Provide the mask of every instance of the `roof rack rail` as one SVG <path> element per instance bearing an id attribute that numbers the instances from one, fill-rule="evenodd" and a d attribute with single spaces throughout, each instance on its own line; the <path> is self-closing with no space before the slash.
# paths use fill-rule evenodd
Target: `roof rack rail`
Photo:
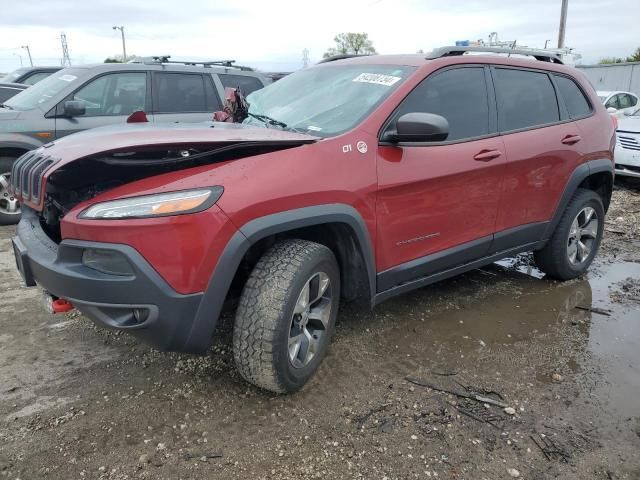
<path id="1" fill-rule="evenodd" d="M 450 56 L 459 56 L 469 52 L 488 53 L 495 53 L 512 54 L 529 56 L 533 56 L 536 60 L 560 64 L 564 63 L 559 54 L 541 49 L 499 47 L 481 46 L 447 46 L 436 48 L 427 55 L 425 59 L 433 59 Z"/>
<path id="2" fill-rule="evenodd" d="M 193 66 L 201 65 L 205 67 L 216 66 L 221 66 L 229 68 L 237 68 L 243 70 L 253 70 L 248 67 L 235 65 L 235 60 L 224 60 L 202 61 L 174 61 L 170 60 L 171 56 L 169 55 L 159 55 L 157 56 L 145 57 L 144 62 L 146 64 L 179 64 Z"/>
<path id="3" fill-rule="evenodd" d="M 339 55 L 332 56 L 330 57 L 324 58 L 317 63 L 319 64 L 326 63 L 344 59 L 346 59 L 358 57 L 363 57 L 370 56 L 370 54 L 341 54 Z"/>

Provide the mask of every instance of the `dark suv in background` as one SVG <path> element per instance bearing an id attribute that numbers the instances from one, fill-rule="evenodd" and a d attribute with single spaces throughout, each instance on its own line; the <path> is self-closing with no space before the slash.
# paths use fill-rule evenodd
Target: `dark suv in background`
<path id="1" fill-rule="evenodd" d="M 0 106 L 0 175 L 8 173 L 14 160 L 24 153 L 51 141 L 75 132 L 116 123 L 124 123 L 131 113 L 141 110 L 145 112 L 150 122 L 198 122 L 212 119 L 213 112 L 223 109 L 224 87 L 240 87 L 247 95 L 269 83 L 270 79 L 258 72 L 248 70 L 244 67 L 234 67 L 233 61 L 221 61 L 197 63 L 168 62 L 166 57 L 139 63 L 86 65 L 63 69 L 13 97 Z M 15 223 L 19 218 L 19 206 L 6 190 L 7 181 L 0 178 L 0 224 Z"/>

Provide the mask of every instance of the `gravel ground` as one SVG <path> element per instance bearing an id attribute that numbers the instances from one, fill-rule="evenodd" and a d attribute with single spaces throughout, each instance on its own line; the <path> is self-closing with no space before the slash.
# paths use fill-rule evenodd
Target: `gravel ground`
<path id="1" fill-rule="evenodd" d="M 296 395 L 280 396 L 266 393 L 244 383 L 234 369 L 230 347 L 231 321 L 227 314 L 207 357 L 159 353 L 127 336 L 97 328 L 79 314 L 49 315 L 42 310 L 37 289 L 23 289 L 14 268 L 9 239 L 15 229 L 0 226 L 0 272 L 5 280 L 0 287 L 0 478 L 107 479 L 254 479 L 346 478 L 381 479 L 439 478 L 444 479 L 640 479 L 640 373 L 637 367 L 640 360 L 640 241 L 639 237 L 640 189 L 634 184 L 622 184 L 615 192 L 600 255 L 586 278 L 563 283 L 545 280 L 525 256 L 496 264 L 388 301 L 373 311 L 348 305 L 342 308 L 330 354 L 311 383 Z"/>

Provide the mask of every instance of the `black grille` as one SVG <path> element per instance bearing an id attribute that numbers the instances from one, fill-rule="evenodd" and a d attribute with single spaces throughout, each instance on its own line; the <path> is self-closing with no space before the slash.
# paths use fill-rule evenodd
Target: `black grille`
<path id="1" fill-rule="evenodd" d="M 11 185 L 12 191 L 22 196 L 22 200 L 38 201 L 40 198 L 43 174 L 54 161 L 51 157 L 33 151 L 25 154 L 17 159 L 12 166 L 11 175 Z"/>

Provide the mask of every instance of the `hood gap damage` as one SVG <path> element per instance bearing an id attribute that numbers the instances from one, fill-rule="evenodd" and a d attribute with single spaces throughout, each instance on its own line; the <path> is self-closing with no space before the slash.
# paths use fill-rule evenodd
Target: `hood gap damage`
<path id="1" fill-rule="evenodd" d="M 160 148 L 156 145 L 122 149 L 87 156 L 63 165 L 49 174 L 41 219 L 42 226 L 50 237 L 56 242 L 60 241 L 60 221 L 73 207 L 106 191 L 138 180 L 181 170 L 269 153 L 296 147 L 313 142 L 315 140 L 281 140 L 279 141 L 252 141 L 165 145 Z"/>

